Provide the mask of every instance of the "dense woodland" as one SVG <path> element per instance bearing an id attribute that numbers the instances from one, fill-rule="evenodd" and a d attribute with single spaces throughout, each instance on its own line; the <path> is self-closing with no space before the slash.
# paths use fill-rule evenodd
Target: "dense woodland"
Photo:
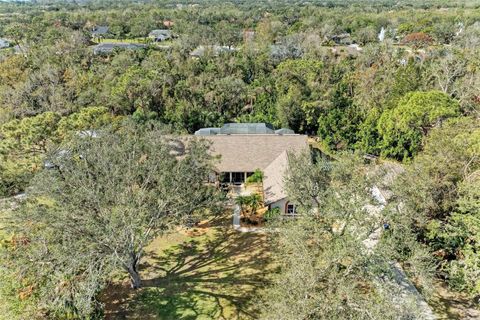
<path id="1" fill-rule="evenodd" d="M 145 243 L 201 207 L 213 211 L 219 200 L 215 191 L 203 187 L 202 176 L 211 167 L 203 145 L 192 146 L 190 156 L 179 162 L 168 156 L 168 143 L 159 138 L 163 134 L 190 134 L 201 127 L 217 127 L 228 122 L 266 122 L 312 136 L 323 153 L 337 161 L 308 163 L 300 156 L 293 159 L 289 180 L 290 193 L 305 213 L 311 212 L 312 197 L 316 214 L 292 224 L 277 236 L 280 243 L 318 243 L 313 251 L 304 248 L 305 255 L 290 255 L 295 248 L 283 245 L 275 254 L 285 267 L 265 298 L 264 319 L 326 319 L 395 317 L 411 309 L 393 309 L 393 315 L 384 313 L 389 298 L 371 297 L 355 284 L 371 281 L 374 265 L 385 266 L 392 260 L 401 261 L 421 284 L 433 275 L 474 299 L 480 294 L 480 5 L 474 1 L 339 1 L 291 3 L 287 1 L 192 2 L 150 1 L 103 1 L 0 3 L 0 37 L 9 40 L 11 46 L 0 50 L 0 197 L 10 197 L 28 190 L 40 198 L 14 217 L 16 241 L 4 240 L 0 273 L 0 296 L 8 297 L 12 317 L 33 314 L 54 318 L 76 317 L 85 318 L 101 315 L 102 305 L 93 302 L 113 274 L 122 268 L 134 275 Z M 359 212 L 368 178 L 366 164 L 358 159 L 366 154 L 403 168 L 391 188 L 394 197 L 384 219 L 392 230 L 382 239 L 381 252 L 368 259 L 357 253 L 358 233 L 325 230 L 339 219 L 338 212 L 351 212 L 352 224 L 363 230 L 365 222 Z M 122 228 L 138 236 L 139 242 L 128 243 L 128 234 L 104 234 L 105 229 L 78 229 L 78 214 L 92 210 L 90 188 L 104 195 L 98 205 L 118 218 L 108 221 L 111 230 Z M 115 50 L 109 54 L 94 54 L 92 47 L 99 41 L 130 41 L 148 44 L 139 50 Z M 66 146 L 92 161 L 79 168 L 58 155 L 59 146 Z M 147 38 L 150 30 L 170 28 L 175 37 L 159 45 Z M 170 190 L 182 190 L 182 176 L 198 182 L 191 197 L 178 193 L 170 197 Z M 107 139 L 91 146 L 78 133 L 105 130 Z M 47 156 L 63 163 L 61 178 L 44 169 Z M 198 46 L 229 46 L 229 51 L 206 50 L 200 57 L 189 54 Z M 133 158 L 138 152 L 148 154 L 135 173 L 125 169 L 137 165 Z M 96 26 L 109 26 L 108 34 L 97 40 L 91 33 Z M 97 211 L 87 225 L 109 220 Z M 340 252 L 353 262 L 345 265 L 332 258 Z M 141 192 L 121 187 L 123 181 L 135 182 Z M 48 258 L 37 238 L 49 239 Z M 168 204 L 172 209 L 164 218 L 155 214 Z M 106 242 L 124 249 L 111 252 L 102 247 Z M 127 204 L 111 195 L 114 191 L 132 200 Z M 314 283 L 337 283 L 329 286 L 309 284 L 319 274 L 325 277 Z M 304 278 L 292 271 L 299 264 L 305 266 Z M 153 193 L 165 195 L 164 203 L 155 202 Z M 68 238 L 63 233 L 55 234 L 56 227 L 70 230 Z M 49 202 L 57 187 L 66 191 Z M 155 181 L 155 187 L 143 186 L 145 179 Z M 135 219 L 119 211 L 132 212 L 139 209 Z M 115 180 L 105 173 L 110 170 L 119 173 Z M 170 169 L 170 175 L 158 169 L 159 164 Z M 67 259 L 69 250 L 76 251 L 75 259 Z M 123 161 L 117 159 L 119 154 L 132 154 Z M 161 163 L 150 162 L 152 156 L 164 159 Z M 308 189 L 320 183 L 326 190 Z M 71 185 L 86 185 L 81 193 Z M 331 300 L 317 300 L 327 292 Z M 348 196 L 358 194 L 353 206 Z M 111 132 L 125 136 L 119 142 Z M 327 238 L 336 249 L 323 245 Z M 286 295 L 286 287 L 299 289 Z M 93 180 L 88 172 L 98 172 Z"/>

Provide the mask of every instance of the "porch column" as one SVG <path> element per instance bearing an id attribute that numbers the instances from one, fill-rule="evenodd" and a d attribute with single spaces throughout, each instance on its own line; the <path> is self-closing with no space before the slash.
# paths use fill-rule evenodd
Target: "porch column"
<path id="1" fill-rule="evenodd" d="M 229 172 L 229 183 L 230 183 L 234 182 L 232 180 L 232 172 Z"/>
<path id="2" fill-rule="evenodd" d="M 244 172 L 244 184 L 247 180 L 247 172 Z"/>

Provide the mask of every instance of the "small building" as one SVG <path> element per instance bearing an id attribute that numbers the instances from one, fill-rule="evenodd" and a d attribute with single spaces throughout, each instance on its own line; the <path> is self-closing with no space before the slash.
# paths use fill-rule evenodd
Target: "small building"
<path id="1" fill-rule="evenodd" d="M 106 42 L 93 46 L 93 53 L 96 55 L 106 54 L 110 54 L 114 52 L 116 50 L 134 50 L 143 49 L 147 47 L 145 44 L 129 43 L 123 43 L 119 42 L 109 43 Z"/>
<path id="2" fill-rule="evenodd" d="M 8 40 L 1 38 L 0 39 L 0 49 L 2 49 L 10 47 L 10 42 Z"/>
<path id="3" fill-rule="evenodd" d="M 237 49 L 233 47 L 229 46 L 209 45 L 200 45 L 190 53 L 190 56 L 193 57 L 198 58 L 202 57 L 208 53 L 209 53 L 214 56 L 218 56 L 225 53 L 229 53 L 237 51 Z"/>
<path id="4" fill-rule="evenodd" d="M 262 171 L 264 176 L 263 182 L 264 204 L 270 208 L 279 208 L 281 213 L 295 215 L 295 205 L 289 202 L 285 191 L 283 178 L 288 166 L 288 152 L 298 153 L 309 150 L 307 136 L 296 134 L 291 129 L 284 129 L 274 130 L 270 124 L 260 123 L 229 123 L 220 128 L 204 128 L 195 132 L 195 136 L 200 136 L 211 142 L 210 151 L 213 155 L 219 157 L 219 162 L 216 166 L 215 179 L 225 185 L 242 185 L 248 177 L 254 173 L 257 169 Z"/>
<path id="5" fill-rule="evenodd" d="M 172 38 L 173 37 L 172 34 L 171 30 L 165 29 L 157 29 L 151 31 L 148 36 L 151 39 L 156 42 L 160 42 L 168 40 Z"/>

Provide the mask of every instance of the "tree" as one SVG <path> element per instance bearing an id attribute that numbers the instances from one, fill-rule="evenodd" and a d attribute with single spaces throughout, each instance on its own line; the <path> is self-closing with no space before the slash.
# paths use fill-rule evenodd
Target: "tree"
<path id="1" fill-rule="evenodd" d="M 17 193 L 24 189 L 35 172 L 39 170 L 44 156 L 50 143 L 56 139 L 56 130 L 61 116 L 52 112 L 47 112 L 35 117 L 25 118 L 21 120 L 16 119 L 6 123 L 0 127 L 0 195 L 9 195 Z"/>
<path id="2" fill-rule="evenodd" d="M 204 184 L 213 166 L 204 143 L 196 140 L 189 141 L 184 154 L 179 154 L 173 143 L 157 129 L 138 128 L 128 124 L 116 132 L 106 131 L 99 137 L 77 137 L 65 144 L 49 155 L 49 160 L 56 168 L 43 171 L 36 177 L 29 194 L 27 203 L 10 218 L 9 227 L 19 241 L 10 247 L 6 263 L 8 269 L 20 279 L 24 289 L 30 286 L 34 288 L 30 298 L 41 308 L 45 308 L 50 316 L 56 315 L 62 317 L 70 312 L 82 318 L 88 317 L 97 307 L 95 297 L 114 273 L 124 272 L 129 275 L 132 288 L 136 289 L 142 285 L 139 267 L 146 246 L 157 236 L 184 222 L 186 218 L 209 208 L 216 200 L 214 188 Z"/>
<path id="3" fill-rule="evenodd" d="M 50 145 L 60 142 L 71 135 L 76 134 L 84 130 L 97 130 L 102 127 L 110 124 L 114 125 L 121 117 L 113 117 L 106 108 L 97 107 L 83 108 L 82 110 L 67 117 L 61 117 L 58 113 L 50 112 L 46 112 L 33 117 L 24 118 L 20 120 L 16 119 L 8 122 L 0 127 L 0 195 L 9 195 L 17 193 L 23 190 L 28 184 L 34 173 L 41 169 L 45 155 Z"/>
<path id="4" fill-rule="evenodd" d="M 459 197 L 456 203 L 456 209 L 452 214 L 445 227 L 442 237 L 445 243 L 445 247 L 455 253 L 456 259 L 449 262 L 445 267 L 449 274 L 449 283 L 457 290 L 468 294 L 473 297 L 480 295 L 480 258 L 478 254 L 480 248 L 480 171 L 472 172 L 468 178 L 459 185 Z"/>
<path id="5" fill-rule="evenodd" d="M 480 131 L 477 118 L 458 118 L 447 120 L 441 128 L 434 128 L 424 140 L 424 150 L 416 157 L 397 181 L 394 191 L 397 198 L 397 203 L 404 209 L 401 216 L 409 218 L 417 238 L 429 245 L 438 260 L 438 268 L 444 275 L 448 275 L 448 280 L 452 287 L 472 295 L 478 294 L 478 265 L 479 261 L 475 253 L 479 245 L 478 236 L 478 173 L 480 169 L 480 160 L 478 156 L 480 149 Z"/>
<path id="6" fill-rule="evenodd" d="M 103 127 L 116 124 L 114 122 L 119 122 L 123 118 L 119 116 L 116 117 L 109 113 L 108 109 L 104 107 L 90 107 L 82 109 L 78 112 L 71 115 L 67 117 L 63 117 L 59 122 L 57 132 L 58 136 L 63 138 L 68 135 L 74 133 L 78 133 L 85 130 L 97 130 Z"/>
<path id="7" fill-rule="evenodd" d="M 284 61 L 277 66 L 275 73 L 277 77 L 276 84 L 276 88 L 278 93 L 277 112 L 282 124 L 292 129 L 297 132 L 315 132 L 317 128 L 317 121 L 322 103 L 320 85 L 322 81 L 321 77 L 323 69 L 322 62 L 309 59 L 304 59 L 296 60 L 290 59 Z"/>
<path id="8" fill-rule="evenodd" d="M 268 319 L 396 319 L 404 317 L 419 317 L 418 310 L 408 297 L 397 299 L 401 294 L 401 289 L 392 269 L 392 256 L 390 252 L 395 245 L 387 242 L 369 246 L 365 244 L 377 230 L 382 230 L 382 214 L 373 214 L 366 208 L 373 203 L 369 190 L 371 183 L 371 167 L 364 165 L 359 157 L 348 155 L 340 156 L 337 162 L 319 158 L 315 164 L 307 153 L 297 156 L 291 154 L 289 158 L 289 167 L 286 177 L 287 192 L 291 201 L 297 204 L 298 218 L 292 221 L 277 222 L 274 255 L 282 269 L 266 294 L 264 312 L 261 318 Z M 385 231 L 380 240 L 388 236 L 388 231 Z M 411 254 L 404 260 L 410 260 Z"/>
<path id="9" fill-rule="evenodd" d="M 442 120 L 459 115 L 459 104 L 454 100 L 445 94 L 437 91 L 430 91 L 428 92 L 413 92 L 409 93 L 402 98 L 397 107 L 391 110 L 385 111 L 381 116 L 378 123 L 378 129 L 379 133 L 382 137 L 381 147 L 383 156 L 392 157 L 401 160 L 405 160 L 417 154 L 421 147 L 422 138 L 433 128 L 441 126 Z"/>
<path id="10" fill-rule="evenodd" d="M 368 43 L 377 41 L 377 32 L 374 27 L 368 26 L 370 27 L 366 27 L 359 29 L 356 33 L 356 38 L 358 42 L 362 45 L 366 45 Z"/>
<path id="11" fill-rule="evenodd" d="M 431 71 L 432 77 L 441 91 L 446 94 L 451 94 L 455 91 L 453 87 L 456 80 L 463 77 L 467 71 L 467 60 L 461 53 L 457 52 L 448 51 L 444 50 L 446 51 L 440 52 L 440 58 L 436 61 L 432 61 L 431 66 L 432 70 Z"/>

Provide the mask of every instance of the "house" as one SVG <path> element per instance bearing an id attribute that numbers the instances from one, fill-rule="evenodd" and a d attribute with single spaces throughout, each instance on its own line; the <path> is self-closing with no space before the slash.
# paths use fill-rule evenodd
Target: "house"
<path id="1" fill-rule="evenodd" d="M 220 128 L 204 128 L 199 130 L 194 134 L 211 142 L 210 151 L 214 156 L 219 156 L 219 161 L 216 166 L 215 179 L 221 183 L 228 185 L 240 185 L 259 168 L 264 174 L 263 182 L 264 204 L 270 208 L 279 208 L 281 213 L 295 215 L 295 205 L 289 202 L 285 191 L 283 178 L 288 166 L 288 152 L 298 153 L 309 150 L 307 136 L 296 134 L 291 129 L 283 129 L 275 130 L 271 125 L 263 123 L 229 123 Z"/>
<path id="2" fill-rule="evenodd" d="M 171 31 L 167 29 L 157 29 L 151 31 L 148 36 L 150 38 L 154 41 L 156 42 L 160 42 L 171 39 L 173 37 Z"/>
<path id="3" fill-rule="evenodd" d="M 146 48 L 147 46 L 143 44 L 131 43 L 123 43 L 119 42 L 109 43 L 104 42 L 97 45 L 93 46 L 93 53 L 96 55 L 105 54 L 109 54 L 113 52 L 117 49 L 122 50 L 120 49 L 127 50 L 136 50 Z"/>
<path id="4" fill-rule="evenodd" d="M 8 48 L 10 46 L 10 42 L 8 40 L 0 38 L 0 49 Z"/>
<path id="5" fill-rule="evenodd" d="M 330 40 L 339 45 L 348 45 L 353 43 L 351 36 L 349 33 L 342 33 L 340 34 L 334 35 L 330 37 Z"/>
<path id="6" fill-rule="evenodd" d="M 109 27 L 107 26 L 96 26 L 92 29 L 91 34 L 93 38 L 99 38 L 104 36 L 108 34 L 109 32 Z"/>
<path id="7" fill-rule="evenodd" d="M 165 20 L 164 19 L 163 24 L 166 28 L 171 28 L 174 24 L 175 23 L 171 20 Z"/>
<path id="8" fill-rule="evenodd" d="M 190 53 L 190 57 L 198 58 L 203 56 L 208 53 L 210 53 L 214 56 L 219 56 L 220 54 L 233 52 L 237 51 L 237 49 L 233 47 L 229 46 L 209 45 L 200 45 Z"/>
<path id="9" fill-rule="evenodd" d="M 331 47 L 331 50 L 333 54 L 338 55 L 346 55 L 352 57 L 357 57 L 363 50 L 364 49 L 357 44 L 349 44 L 351 45 L 343 46 L 337 46 Z"/>
<path id="10" fill-rule="evenodd" d="M 278 44 L 273 44 L 269 46 L 270 52 L 270 57 L 274 59 L 278 59 L 281 60 L 289 58 L 294 59 L 301 58 L 303 55 L 303 50 L 299 46 L 282 44 L 280 43 L 276 43 Z"/>

